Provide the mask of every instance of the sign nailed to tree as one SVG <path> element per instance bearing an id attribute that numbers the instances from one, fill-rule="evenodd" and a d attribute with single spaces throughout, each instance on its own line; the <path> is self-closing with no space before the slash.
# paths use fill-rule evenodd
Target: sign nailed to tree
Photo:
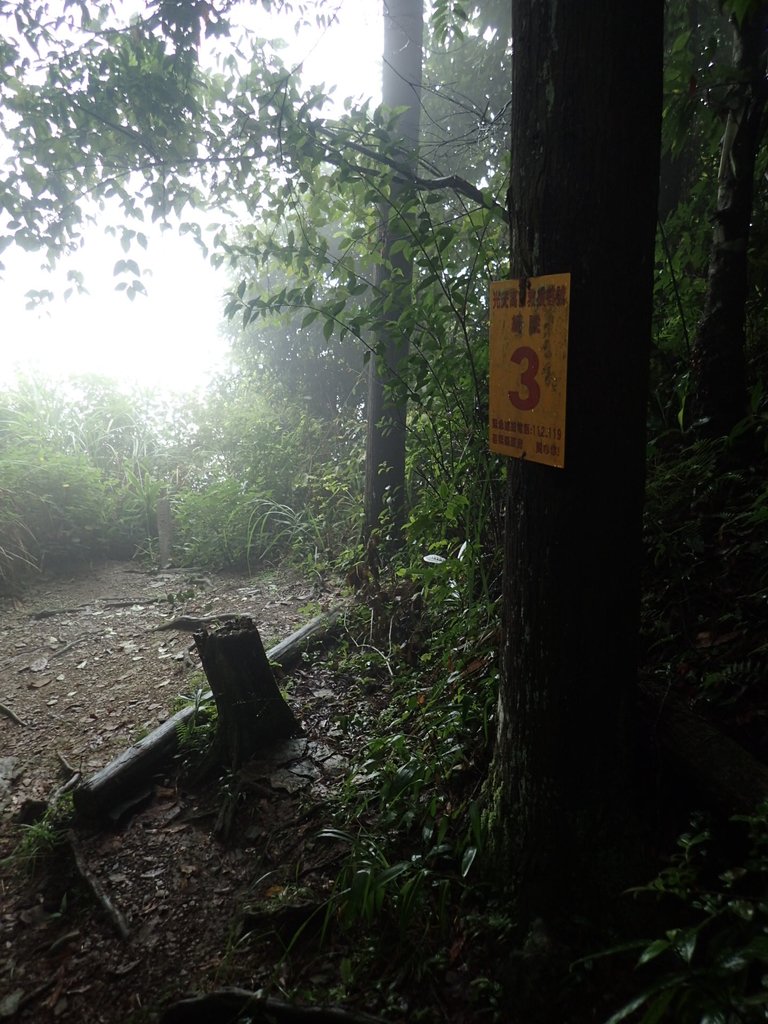
<path id="1" fill-rule="evenodd" d="M 490 293 L 490 373 L 489 440 L 491 450 L 511 457 L 522 458 L 560 468 L 564 466 L 568 329 L 570 293 L 570 273 L 515 280 L 492 282 Z"/>

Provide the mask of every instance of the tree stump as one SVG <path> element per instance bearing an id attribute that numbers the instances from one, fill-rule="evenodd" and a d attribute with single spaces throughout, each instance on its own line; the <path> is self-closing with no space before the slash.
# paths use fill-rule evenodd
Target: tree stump
<path id="1" fill-rule="evenodd" d="M 85 817 L 91 818 L 131 796 L 138 787 L 150 785 L 154 773 L 178 751 L 180 731 L 192 721 L 195 715 L 195 707 L 187 706 L 117 757 L 74 790 L 73 795 L 76 811 Z M 341 618 L 341 608 L 317 616 L 267 652 L 267 666 L 276 661 L 285 671 L 300 659 L 309 642 L 328 642 L 334 635 Z M 199 632 L 205 625 L 203 618 L 182 616 L 158 628 Z M 207 770 L 214 767 L 212 758 L 199 774 L 204 775 Z M 290 737 L 300 733 L 298 725 L 294 722 L 297 731 L 284 734 Z M 203 694 L 203 700 L 209 700 L 213 692 Z M 233 614 L 233 619 L 243 618 Z"/>
<path id="2" fill-rule="evenodd" d="M 235 770 L 268 743 L 302 735 L 303 731 L 279 691 L 257 628 L 249 617 L 234 619 L 213 632 L 203 630 L 194 634 L 194 640 L 218 709 L 216 733 L 209 763 L 221 763 Z"/>

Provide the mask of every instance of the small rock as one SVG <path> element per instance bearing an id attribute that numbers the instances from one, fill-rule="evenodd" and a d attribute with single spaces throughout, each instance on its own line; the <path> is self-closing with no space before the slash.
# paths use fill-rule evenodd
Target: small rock
<path id="1" fill-rule="evenodd" d="M 0 1000 L 0 1018 L 9 1018 L 15 1015 L 25 994 L 23 989 L 17 989 L 8 994 Z"/>

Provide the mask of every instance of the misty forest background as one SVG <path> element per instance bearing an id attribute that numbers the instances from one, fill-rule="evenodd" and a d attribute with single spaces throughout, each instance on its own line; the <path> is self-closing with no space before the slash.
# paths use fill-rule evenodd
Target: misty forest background
<path id="1" fill-rule="evenodd" d="M 58 70 L 35 90 L 16 71 L 39 15 L 30 4 L 13 5 L 18 36 L 2 42 L 3 128 L 22 156 L 3 179 L 2 246 L 17 244 L 66 262 L 91 210 L 72 196 L 108 201 L 122 211 L 119 288 L 141 302 L 142 217 L 191 232 L 230 276 L 226 323 L 233 369 L 212 379 L 202 396 L 172 401 L 95 376 L 59 381 L 24 376 L 0 392 L 0 590 L 19 598 L 33 578 L 106 559 L 158 560 L 157 500 L 172 503 L 175 564 L 253 572 L 292 560 L 312 575 L 343 577 L 384 627 L 366 657 L 394 686 L 390 712 L 365 749 L 366 777 L 378 811 L 375 838 L 352 851 L 370 884 L 364 893 L 351 890 L 345 913 L 358 923 L 391 915 L 406 932 L 427 906 L 434 910 L 434 948 L 449 891 L 479 914 L 478 932 L 499 938 L 514 932 L 514 914 L 483 896 L 492 913 L 477 910 L 486 837 L 480 789 L 492 754 L 499 677 L 507 461 L 487 450 L 488 284 L 509 275 L 510 81 L 509 4 L 495 0 L 475 6 L 435 0 L 424 16 L 417 153 L 404 147 L 403 107 L 344 101 L 342 114 L 327 115 L 323 85 L 304 87 L 265 40 L 240 41 L 208 72 L 195 60 L 202 37 L 227 42 L 226 6 L 153 4 L 142 29 L 105 33 L 111 5 L 71 4 L 61 24 L 47 23 L 38 52 Z M 748 285 L 740 299 L 743 399 L 708 408 L 695 357 L 711 284 L 711 252 L 722 195 L 723 140 L 747 75 L 738 43 L 745 19 L 766 19 L 765 5 L 674 0 L 666 5 L 661 175 L 655 270 L 643 566 L 641 675 L 736 736 L 757 759 L 768 754 L 765 714 L 768 486 L 765 473 L 768 418 L 768 153 L 765 140 L 765 47 L 759 50 L 749 208 Z M 620 995 L 634 1020 L 764 1021 L 768 1002 L 768 829 L 765 814 L 755 812 L 739 850 L 712 872 L 711 825 L 676 820 L 682 840 L 664 832 L 651 889 L 664 899 L 640 938 L 593 930 L 586 945 L 627 947 L 643 969 Z M 371 481 L 371 382 L 383 367 L 382 443 L 404 431 L 402 486 L 384 458 Z M 476 996 L 503 1021 L 502 982 L 489 971 Z M 330 11 L 299 7 L 295 16 L 312 30 Z M 87 287 L 73 263 L 71 288 Z M 585 960 L 572 977 L 590 984 Z M 211 228 L 211 210 L 230 214 Z M 67 123 L 71 138 L 49 128 Z"/>

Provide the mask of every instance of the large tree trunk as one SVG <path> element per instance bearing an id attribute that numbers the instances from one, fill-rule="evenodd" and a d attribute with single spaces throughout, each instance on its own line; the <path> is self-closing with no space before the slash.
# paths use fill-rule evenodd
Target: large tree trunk
<path id="1" fill-rule="evenodd" d="M 393 179 L 388 200 L 381 207 L 381 262 L 377 268 L 375 284 L 381 303 L 383 324 L 377 333 L 376 350 L 369 363 L 365 500 L 365 530 L 367 539 L 379 524 L 386 509 L 391 517 L 392 537 L 397 541 L 404 522 L 405 510 L 406 400 L 402 391 L 396 398 L 388 389 L 398 386 L 408 354 L 408 335 L 397 323 L 407 311 L 411 301 L 412 264 L 396 243 L 408 237 L 407 199 L 413 187 L 401 179 Z M 385 0 L 384 19 L 383 105 L 388 109 L 407 108 L 397 120 L 398 164 L 412 174 L 417 173 L 423 37 L 423 0 Z"/>
<path id="2" fill-rule="evenodd" d="M 497 745 L 490 783 L 492 850 L 501 869 L 515 884 L 522 915 L 566 914 L 587 890 L 590 867 L 600 872 L 619 849 L 621 827 L 617 819 L 628 765 L 630 704 L 635 685 L 639 603 L 640 531 L 644 483 L 644 450 L 661 112 L 662 0 L 632 6 L 610 0 L 565 4 L 550 0 L 513 0 L 512 169 L 508 200 L 512 231 L 512 276 L 571 272 L 565 469 L 521 461 L 509 461 L 504 607 L 505 618 Z"/>
<path id="3" fill-rule="evenodd" d="M 763 134 L 767 89 L 765 36 L 768 25 L 768 5 L 762 5 L 754 15 L 745 19 L 740 26 L 734 23 L 733 81 L 723 106 L 724 126 L 705 312 L 694 341 L 692 363 L 693 408 L 701 434 L 712 437 L 726 435 L 747 412 L 747 389 L 745 343 L 749 231 L 752 217 L 755 162 Z"/>

